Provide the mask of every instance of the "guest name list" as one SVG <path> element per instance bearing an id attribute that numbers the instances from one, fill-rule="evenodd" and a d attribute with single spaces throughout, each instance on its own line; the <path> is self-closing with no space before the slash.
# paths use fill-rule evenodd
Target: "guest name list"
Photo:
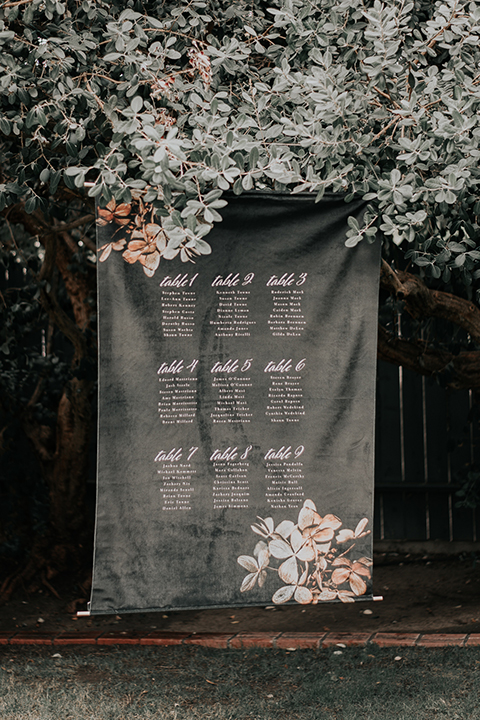
<path id="1" fill-rule="evenodd" d="M 182 441 L 176 445 L 160 442 L 156 456 L 152 458 L 156 468 L 163 512 L 193 511 L 201 495 L 205 502 L 205 484 L 200 488 L 199 477 L 207 475 L 212 510 L 250 508 L 253 494 L 258 500 L 258 487 L 262 487 L 263 503 L 273 509 L 300 508 L 305 500 L 304 483 L 304 461 L 310 450 L 302 442 L 302 433 L 307 421 L 308 405 L 304 384 L 309 372 L 309 362 L 300 340 L 305 337 L 307 323 L 304 306 L 308 298 L 308 271 L 258 276 L 254 271 L 246 273 L 230 272 L 205 279 L 199 272 L 186 272 L 166 276 L 159 282 L 161 315 L 162 353 L 156 370 L 158 385 L 158 420 L 168 439 L 176 427 Z M 195 428 L 201 422 L 209 424 L 216 444 L 206 458 L 200 450 Z M 209 350 L 192 357 L 193 339 L 203 333 L 210 337 Z M 232 434 L 239 431 L 248 442 L 232 443 Z"/>

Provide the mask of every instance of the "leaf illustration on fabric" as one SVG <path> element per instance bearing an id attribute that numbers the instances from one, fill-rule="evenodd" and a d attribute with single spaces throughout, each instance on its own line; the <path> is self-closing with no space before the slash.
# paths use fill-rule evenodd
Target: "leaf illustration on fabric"
<path id="1" fill-rule="evenodd" d="M 273 517 L 261 518 L 251 526 L 252 531 L 263 538 L 255 547 L 254 557 L 242 555 L 236 560 L 248 573 L 240 587 L 241 592 L 251 591 L 257 583 L 261 588 L 267 580 L 267 570 L 276 574 L 284 584 L 273 593 L 272 600 L 273 604 L 282 604 L 293 600 L 300 604 L 337 601 L 348 603 L 367 593 L 371 572 L 372 561 L 368 558 L 351 559 L 346 556 L 354 549 L 356 541 L 368 535 L 370 531 L 366 529 L 368 518 L 361 518 L 354 531 L 347 529 L 341 530 L 342 520 L 332 513 L 321 515 L 312 499 L 307 499 L 299 511 L 296 525 L 292 520 L 283 520 L 276 526 Z M 352 544 L 345 550 L 345 545 L 349 540 Z M 278 561 L 276 568 L 271 559 Z"/>
<path id="2" fill-rule="evenodd" d="M 111 254 L 112 250 L 119 251 L 125 247 L 126 241 L 123 237 L 121 239 L 106 244 L 102 246 L 99 250 L 101 253 L 99 260 L 101 262 L 105 262 Z"/>
<path id="3" fill-rule="evenodd" d="M 369 562 L 366 558 L 362 558 L 358 561 L 354 562 L 345 557 L 339 557 L 331 563 L 335 568 L 332 574 L 332 580 L 336 586 L 349 582 L 351 589 L 357 596 L 362 595 L 366 592 L 367 586 L 364 578 L 370 578 Z"/>
<path id="4" fill-rule="evenodd" d="M 264 585 L 266 578 L 266 569 L 269 564 L 269 555 L 268 546 L 263 542 L 258 542 L 254 552 L 254 557 L 248 556 L 238 556 L 237 561 L 249 574 L 244 579 L 241 586 L 240 591 L 243 592 L 253 589 L 257 581 L 260 588 Z"/>
<path id="5" fill-rule="evenodd" d="M 122 226 L 128 225 L 130 221 L 129 217 L 132 211 L 132 204 L 121 204 L 117 205 L 114 198 L 107 203 L 106 208 L 98 208 L 98 216 L 96 222 L 98 226 L 105 226 L 112 223 Z"/>
<path id="6" fill-rule="evenodd" d="M 154 206 L 150 203 L 145 203 L 142 198 L 144 193 L 133 190 L 132 195 L 132 202 L 117 205 L 115 200 L 111 200 L 106 207 L 97 209 L 97 226 L 104 228 L 110 227 L 110 240 L 99 248 L 99 262 L 105 262 L 113 251 L 122 251 L 122 257 L 130 265 L 139 263 L 148 277 L 153 277 L 159 266 L 161 260 L 172 260 L 178 256 L 182 262 L 195 262 L 196 257 L 211 254 L 211 247 L 202 237 L 211 228 L 210 224 L 199 225 L 195 233 L 188 228 L 179 228 L 164 218 L 157 218 Z"/>
<path id="7" fill-rule="evenodd" d="M 291 521 L 282 521 L 276 528 L 272 518 L 263 519 L 259 517 L 259 522 L 251 526 L 252 531 L 260 535 L 265 538 L 274 537 L 278 536 L 286 540 L 291 534 L 295 527 L 295 524 Z"/>
<path id="8" fill-rule="evenodd" d="M 271 600 L 276 604 L 281 604 L 286 602 L 293 597 L 298 604 L 310 604 L 313 600 L 313 596 L 311 591 L 305 587 L 295 585 L 285 586 L 276 591 Z"/>
<path id="9" fill-rule="evenodd" d="M 128 263 L 132 264 L 138 261 L 142 264 L 145 274 L 150 277 L 153 276 L 159 265 L 161 256 L 167 245 L 167 240 L 161 226 L 154 223 L 147 223 L 140 228 L 133 231 L 128 247 L 123 253 L 123 257 Z"/>
<path id="10" fill-rule="evenodd" d="M 367 518 L 363 518 L 357 525 L 354 531 L 348 529 L 344 529 L 340 531 L 336 537 L 336 542 L 343 543 L 352 540 L 359 539 L 368 535 L 372 531 L 368 530 L 365 530 L 368 520 Z"/>

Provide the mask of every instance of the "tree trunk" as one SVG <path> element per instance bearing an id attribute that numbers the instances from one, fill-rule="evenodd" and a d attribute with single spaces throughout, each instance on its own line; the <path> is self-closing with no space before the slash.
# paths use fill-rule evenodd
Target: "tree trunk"
<path id="1" fill-rule="evenodd" d="M 45 388 L 46 377 L 41 375 L 26 407 L 19 409 L 23 429 L 33 448 L 49 495 L 49 520 L 47 533 L 33 536 L 28 561 L 4 581 L 0 590 L 0 602 L 8 600 L 19 583 L 26 587 L 44 584 L 55 592 L 49 581 L 58 573 L 84 562 L 84 548 L 90 551 L 85 503 L 86 481 L 88 476 L 89 450 L 93 424 L 92 409 L 92 397 L 95 381 L 91 378 L 85 379 L 82 364 L 94 361 L 96 350 L 93 333 L 87 334 L 94 309 L 91 302 L 95 295 L 95 269 L 88 273 L 73 273 L 70 267 L 72 255 L 79 248 L 66 232 L 47 226 L 43 219 L 30 216 L 22 222 L 30 231 L 42 229 L 42 233 L 37 233 L 45 248 L 45 256 L 39 276 L 40 301 L 49 319 L 49 340 L 47 344 L 47 356 L 53 352 L 51 343 L 56 327 L 72 345 L 71 377 L 63 388 L 57 408 L 55 428 L 44 425 L 35 417 L 35 408 L 41 401 Z M 62 279 L 72 308 L 68 311 L 59 302 L 56 289 L 58 273 Z"/>

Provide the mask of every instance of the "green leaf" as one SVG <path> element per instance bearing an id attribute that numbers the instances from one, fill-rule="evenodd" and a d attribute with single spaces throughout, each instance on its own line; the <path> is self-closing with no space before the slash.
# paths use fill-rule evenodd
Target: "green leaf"
<path id="1" fill-rule="evenodd" d="M 69 176 L 64 174 L 63 177 L 64 183 L 66 187 L 72 190 L 76 189 L 75 183 L 75 179 L 73 176 Z"/>
<path id="2" fill-rule="evenodd" d="M 38 108 L 36 111 L 36 116 L 39 123 L 45 128 L 48 124 L 48 120 L 46 115 L 42 108 Z"/>
<path id="3" fill-rule="evenodd" d="M 212 250 L 210 245 L 206 242 L 205 241 L 198 238 L 196 240 L 195 246 L 198 251 L 202 254 L 206 255 L 211 254 Z"/>
<path id="4" fill-rule="evenodd" d="M 353 248 L 354 247 L 362 240 L 362 236 L 360 235 L 354 235 L 356 236 L 349 237 L 345 242 L 345 246 L 349 248 Z"/>
<path id="5" fill-rule="evenodd" d="M 252 170 L 256 168 L 259 158 L 259 152 L 257 146 L 254 146 L 251 150 L 249 156 L 249 168 Z"/>
<path id="6" fill-rule="evenodd" d="M 25 211 L 28 215 L 29 214 L 33 213 L 36 209 L 38 204 L 38 201 L 36 196 L 31 196 L 25 203 Z"/>
<path id="7" fill-rule="evenodd" d="M 33 109 L 28 112 L 26 116 L 25 123 L 27 128 L 31 128 L 36 122 L 36 113 L 34 109 Z"/>
<path id="8" fill-rule="evenodd" d="M 242 186 L 245 191 L 253 190 L 252 189 L 254 185 L 254 184 L 252 176 L 248 174 L 243 177 L 242 182 Z"/>
<path id="9" fill-rule="evenodd" d="M 394 185 L 398 184 L 401 180 L 402 176 L 401 172 L 397 169 L 396 168 L 390 172 L 390 178 L 392 185 Z"/>
<path id="10" fill-rule="evenodd" d="M 102 190 L 101 198 L 105 201 L 105 205 L 113 199 L 113 194 L 109 187 L 107 185 L 102 183 L 100 186 Z"/>
<path id="11" fill-rule="evenodd" d="M 57 171 L 52 174 L 50 180 L 50 187 L 49 187 L 51 195 L 55 195 L 56 192 L 62 175 L 61 171 Z"/>
<path id="12" fill-rule="evenodd" d="M 5 135 L 9 135 L 11 131 L 11 124 L 5 117 L 1 117 L 0 120 L 0 128 L 1 132 Z"/>
<path id="13" fill-rule="evenodd" d="M 238 178 L 235 182 L 233 186 L 233 191 L 235 195 L 241 195 L 243 190 L 242 182 L 240 178 Z"/>
<path id="14" fill-rule="evenodd" d="M 95 197 L 99 196 L 102 192 L 102 188 L 103 189 L 101 184 L 97 184 L 89 188 L 88 192 L 88 196 L 93 197 Z"/>
<path id="15" fill-rule="evenodd" d="M 78 188 L 83 188 L 85 183 L 85 174 L 86 173 L 82 172 L 75 177 L 75 186 Z"/>
<path id="16" fill-rule="evenodd" d="M 204 198 L 205 205 L 206 204 L 211 204 L 222 196 L 222 191 L 218 189 L 209 192 Z"/>
<path id="17" fill-rule="evenodd" d="M 131 102 L 131 107 L 132 111 L 136 114 L 138 114 L 142 108 L 143 104 L 143 100 L 141 96 L 136 95 Z"/>
<path id="18" fill-rule="evenodd" d="M 451 113 L 455 124 L 457 127 L 461 128 L 463 127 L 464 121 L 462 116 L 456 109 L 452 109 Z"/>
<path id="19" fill-rule="evenodd" d="M 67 141 L 65 145 L 66 145 L 66 149 L 68 154 L 75 159 L 78 158 L 78 153 L 77 149 L 73 143 L 68 141 Z"/>
<path id="20" fill-rule="evenodd" d="M 175 210 L 171 215 L 172 222 L 178 227 L 182 228 L 183 227 L 183 223 L 181 215 L 179 211 Z"/>

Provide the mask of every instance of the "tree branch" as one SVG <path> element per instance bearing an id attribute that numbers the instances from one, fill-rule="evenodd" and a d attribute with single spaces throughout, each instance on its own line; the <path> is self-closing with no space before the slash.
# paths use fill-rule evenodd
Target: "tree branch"
<path id="1" fill-rule="evenodd" d="M 74 362 L 78 360 L 85 355 L 87 348 L 85 339 L 81 331 L 62 308 L 59 303 L 53 292 L 47 290 L 44 284 L 40 289 L 40 299 L 42 304 L 50 319 L 58 328 L 70 341 L 74 347 L 75 351 L 75 355 Z M 43 281 L 50 278 L 57 261 L 57 241 L 55 235 L 50 235 L 44 238 L 45 258 L 38 276 L 39 281 Z"/>
<path id="2" fill-rule="evenodd" d="M 426 342 L 419 340 L 410 340 L 397 337 L 379 325 L 378 348 L 378 358 L 403 367 L 425 376 L 435 377 L 442 380 L 442 384 L 451 389 L 480 389 L 480 351 L 466 351 L 455 355 L 447 351 L 431 348 Z"/>
<path id="3" fill-rule="evenodd" d="M 33 0 L 18 0 L 14 2 L 7 2 L 0 4 L 0 8 L 7 8 L 16 7 L 21 5 L 28 4 L 32 3 Z"/>
<path id="4" fill-rule="evenodd" d="M 462 328 L 469 334 L 474 341 L 480 344 L 480 309 L 471 301 L 449 293 L 428 288 L 420 278 L 404 271 L 394 271 L 386 262 L 382 260 L 381 281 L 381 287 L 405 302 L 405 308 L 413 318 L 419 318 L 436 317 L 449 321 Z"/>
<path id="5" fill-rule="evenodd" d="M 401 109 L 401 106 L 392 98 L 390 94 L 385 92 L 381 90 L 376 86 L 374 86 L 374 90 L 383 97 L 387 99 L 393 104 L 396 109 Z"/>
<path id="6" fill-rule="evenodd" d="M 62 333 L 68 338 L 74 347 L 75 351 L 75 355 L 74 364 L 86 354 L 87 347 L 85 339 L 82 333 L 77 326 L 69 317 L 61 307 L 53 294 L 46 291 L 43 287 L 40 292 L 40 296 L 43 307 L 51 319 Z"/>
<path id="7" fill-rule="evenodd" d="M 95 214 L 88 214 L 81 217 L 76 220 L 66 224 L 60 224 L 51 229 L 53 232 L 58 233 L 68 232 L 78 227 L 94 221 L 95 219 Z"/>

